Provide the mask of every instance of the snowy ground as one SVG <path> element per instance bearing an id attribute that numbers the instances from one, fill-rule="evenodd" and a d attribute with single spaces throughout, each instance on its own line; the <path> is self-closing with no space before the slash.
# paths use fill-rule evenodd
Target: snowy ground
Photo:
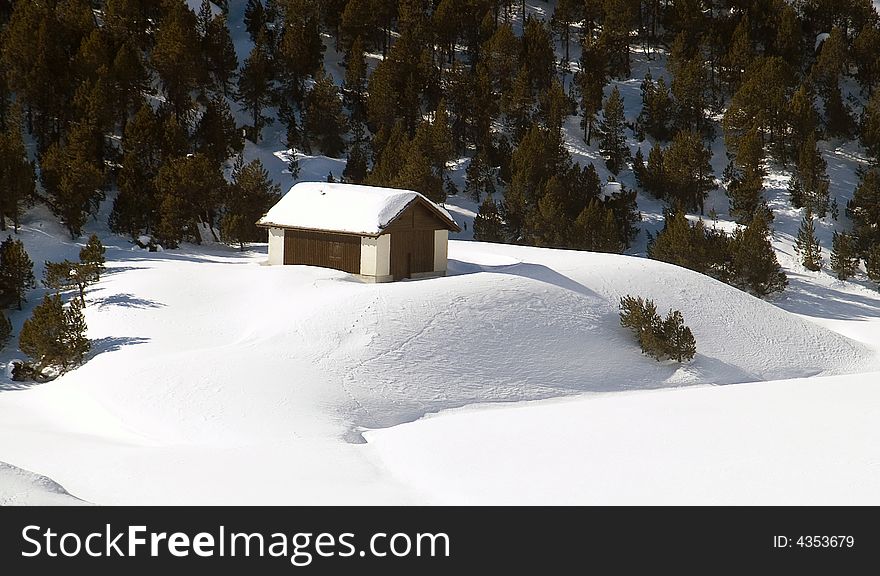
<path id="1" fill-rule="evenodd" d="M 399 445 L 396 435 L 419 437 L 407 426 L 391 428 L 363 443 L 362 431 L 411 422 L 425 415 L 468 405 L 574 396 L 588 422 L 595 402 L 610 402 L 589 394 L 879 371 L 876 350 L 701 275 L 642 258 L 461 242 L 450 244 L 451 277 L 382 285 L 363 285 L 342 273 L 310 267 L 264 267 L 265 246 L 243 253 L 224 247 L 190 247 L 152 254 L 108 237 L 108 274 L 88 295 L 87 319 L 95 350 L 85 366 L 43 385 L 0 384 L 0 461 L 47 475 L 84 500 L 101 504 L 140 503 L 356 504 L 479 501 L 480 490 L 465 498 L 402 474 L 398 462 L 414 444 Z M 699 355 L 690 365 L 660 364 L 644 357 L 617 321 L 616 301 L 624 293 L 645 294 L 666 307 L 681 308 L 698 341 Z M 500 456 L 526 465 L 560 439 L 551 436 L 524 443 L 514 432 Z M 661 421 L 677 391 L 625 394 Z M 631 452 L 630 438 L 591 428 L 580 437 L 602 443 L 604 454 Z M 57 251 L 58 235 L 26 226 L 21 235 L 35 255 Z M 698 463 L 703 470 L 733 466 L 739 457 L 729 449 Z M 802 403 L 827 406 L 827 396 L 814 397 L 815 384 L 780 410 Z M 750 384 L 737 398 L 764 404 L 765 384 Z M 446 447 L 431 440 L 434 465 L 456 467 L 445 459 Z M 474 439 L 457 452 L 476 457 L 484 448 L 477 428 Z M 580 501 L 540 490 L 523 501 Z M 872 387 L 854 389 L 861 410 L 870 412 Z M 707 422 L 701 408 L 690 412 L 683 404 L 678 422 L 691 413 L 694 427 Z M 855 469 L 866 455 L 861 444 L 850 444 Z M 792 422 L 814 431 L 814 419 L 792 417 Z M 803 440 L 779 428 L 779 433 L 796 447 Z M 714 433 L 739 435 L 723 421 Z M 777 450 L 779 438 L 769 433 L 766 445 Z M 12 319 L 18 326 L 26 314 L 15 312 Z M 0 362 L 16 356 L 8 347 Z M 563 475 L 556 480 L 568 485 L 574 480 Z"/>
<path id="2" fill-rule="evenodd" d="M 55 505 L 81 505 L 86 503 L 72 496 L 61 486 L 50 479 L 4 463 L 0 463 L 0 506 Z"/>
<path id="3" fill-rule="evenodd" d="M 464 409 L 393 428 L 366 433 L 371 444 L 397 481 L 420 487 L 428 501 L 435 504 L 510 504 L 662 505 L 667 504 L 722 505 L 877 505 L 880 501 L 880 397 L 880 372 L 856 376 L 802 379 L 716 387 L 697 387 L 665 391 L 597 395 L 583 399 L 522 404 L 507 408 L 479 407 Z"/>
<path id="4" fill-rule="evenodd" d="M 101 504 L 634 503 L 879 503 L 877 422 L 880 410 L 880 293 L 862 277 L 849 282 L 802 269 L 791 248 L 802 215 L 787 204 L 787 170 L 768 165 L 767 198 L 776 213 L 773 243 L 791 286 L 767 303 L 703 276 L 643 258 L 646 236 L 642 231 L 627 257 L 453 241 L 449 278 L 366 286 L 341 273 L 305 267 L 264 267 L 265 245 L 243 252 L 215 245 L 155 253 L 139 250 L 105 230 L 109 202 L 90 226 L 108 245 L 109 274 L 88 292 L 87 318 L 94 349 L 86 365 L 46 385 L 12 383 L 4 369 L 18 354 L 13 343 L 0 351 L 0 462 L 0 503 L 52 503 L 88 501 Z M 625 293 L 652 297 L 662 310 L 680 308 L 698 341 L 698 358 L 682 367 L 645 358 L 618 323 L 616 302 Z M 41 277 L 43 260 L 75 259 L 84 238 L 73 243 L 43 208 L 28 213 L 21 235 Z M 833 191 L 842 209 L 856 184 L 855 170 L 867 162 L 857 146 L 822 143 Z M 246 159 L 259 157 L 284 190 L 291 185 L 281 124 L 266 127 L 260 145 L 247 144 Z M 639 79 L 649 68 L 655 79 L 665 74 L 665 57 L 633 52 L 634 80 L 618 81 L 630 121 L 639 114 Z M 608 175 L 596 147 L 583 144 L 575 117 L 566 126 L 566 142 L 576 161 L 593 162 L 604 180 Z M 341 175 L 345 160 L 300 155 L 302 181 Z M 477 203 L 459 194 L 445 205 L 464 229 L 456 238 L 471 239 Z M 240 61 L 251 49 L 241 22 L 244 2 L 231 2 L 229 20 Z M 662 227 L 662 203 L 640 194 L 644 231 Z M 844 215 L 816 226 L 827 260 L 832 232 L 849 226 Z M 705 205 L 719 213 L 718 226 L 731 227 L 725 193 L 718 189 Z M 16 332 L 44 291 L 37 289 L 23 311 L 10 313 Z M 330 48 L 324 55 L 331 75 L 341 79 L 340 55 Z M 713 166 L 719 176 L 728 160 L 720 138 L 714 148 Z M 454 162 L 453 179 L 462 187 L 467 159 Z M 548 15 L 553 5 L 529 1 L 529 13 Z M 632 174 L 626 170 L 619 179 L 633 187 Z M 631 140 L 631 151 L 651 146 Z"/>

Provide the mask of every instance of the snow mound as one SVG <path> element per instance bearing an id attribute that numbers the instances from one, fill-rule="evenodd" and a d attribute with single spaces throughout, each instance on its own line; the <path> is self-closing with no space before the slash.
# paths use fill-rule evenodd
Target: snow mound
<path id="1" fill-rule="evenodd" d="M 659 392 L 600 395 L 578 399 L 522 404 L 511 407 L 466 408 L 396 427 L 365 433 L 370 447 L 395 477 L 410 486 L 418 486 L 432 504 L 534 505 L 880 505 L 880 433 L 876 424 L 880 416 L 880 399 L 876 392 L 880 373 L 855 376 L 819 378 L 717 387 L 698 387 Z"/>
<path id="2" fill-rule="evenodd" d="M 0 462 L 0 506 L 67 505 L 81 505 L 86 503 L 72 496 L 60 485 L 47 477 L 27 471 L 5 463 Z"/>
<path id="3" fill-rule="evenodd" d="M 359 283 L 343 272 L 303 266 L 261 266 L 266 246 L 245 253 L 215 245 L 153 253 L 114 246 L 108 238 L 108 272 L 87 294 L 86 316 L 93 345 L 88 362 L 50 383 L 21 388 L 0 382 L 0 458 L 45 472 L 85 499 L 104 504 L 186 504 L 419 503 L 420 491 L 402 486 L 373 462 L 360 432 L 417 420 L 424 415 L 471 404 L 534 400 L 587 393 L 672 388 L 696 384 L 720 384 L 879 370 L 874 351 L 860 344 L 707 277 L 670 265 L 636 257 L 450 241 L 453 276 L 375 285 Z M 619 326 L 618 301 L 626 293 L 654 298 L 660 309 L 679 308 L 697 340 L 698 354 L 691 364 L 659 363 L 642 355 L 628 331 Z M 32 244 L 44 236 L 24 234 Z"/>
<path id="4" fill-rule="evenodd" d="M 531 400 L 587 392 L 642 389 L 706 383 L 721 384 L 866 371 L 877 366 L 875 353 L 864 346 L 705 276 L 681 268 L 643 258 L 452 241 L 449 254 L 460 274 L 437 279 L 370 285 L 355 282 L 345 273 L 310 267 L 260 267 L 256 255 L 207 258 L 155 255 L 107 276 L 97 305 L 87 308 L 90 331 L 100 353 L 81 368 L 58 380 L 68 391 L 80 387 L 101 400 L 133 428 L 154 431 L 166 427 L 170 437 L 209 438 L 215 435 L 237 438 L 242 431 L 272 434 L 291 429 L 293 407 L 324 407 L 338 414 L 341 426 L 377 428 L 417 419 L 427 413 L 479 402 Z M 618 302 L 627 293 L 654 299 L 660 310 L 679 309 L 696 337 L 698 354 L 691 364 L 658 363 L 642 355 L 629 332 L 619 325 Z"/>

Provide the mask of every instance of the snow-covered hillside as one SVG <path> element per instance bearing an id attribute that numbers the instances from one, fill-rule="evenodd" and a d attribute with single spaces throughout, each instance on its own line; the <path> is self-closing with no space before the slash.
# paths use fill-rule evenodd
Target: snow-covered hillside
<path id="1" fill-rule="evenodd" d="M 450 246 L 450 277 L 382 285 L 363 285 L 344 273 L 305 267 L 264 267 L 265 244 L 243 252 L 213 244 L 151 254 L 108 232 L 106 224 L 113 193 L 85 232 L 97 232 L 108 247 L 108 274 L 88 291 L 86 312 L 93 349 L 85 365 L 52 382 L 40 385 L 11 382 L 6 373 L 10 361 L 19 356 L 14 341 L 0 352 L 0 462 L 0 503 L 79 503 L 38 472 L 52 478 L 80 499 L 101 504 L 638 503 L 820 503 L 871 503 L 880 495 L 876 425 L 880 410 L 880 294 L 862 278 L 842 283 L 827 272 L 808 272 L 797 262 L 792 245 L 802 214 L 787 202 L 788 171 L 769 165 L 766 197 L 775 214 L 773 244 L 791 285 L 767 303 L 693 272 L 645 259 L 646 233 L 662 228 L 663 203 L 640 193 L 641 233 L 625 256 L 454 241 Z M 642 355 L 629 333 L 618 325 L 617 302 L 626 293 L 655 299 L 661 311 L 680 309 L 697 340 L 698 357 L 690 364 L 658 363 Z M 21 234 L 40 279 L 44 260 L 75 259 L 84 239 L 73 242 L 43 206 L 25 214 Z M 852 192 L 866 157 L 855 144 L 822 143 L 834 195 L 842 208 Z M 292 184 L 281 123 L 265 128 L 260 145 L 247 144 L 245 159 L 260 158 L 284 191 Z M 633 52 L 633 78 L 609 83 L 622 91 L 629 121 L 639 115 L 639 84 L 646 71 L 667 77 L 664 55 Z M 595 143 L 586 147 L 574 116 L 565 123 L 565 141 L 576 162 L 593 162 L 603 180 L 609 176 Z M 300 155 L 301 181 L 341 175 L 345 160 Z M 459 194 L 445 205 L 464 229 L 456 238 L 471 239 L 477 203 Z M 229 23 L 240 62 L 252 48 L 242 23 L 244 2 L 230 2 Z M 730 230 L 728 200 L 721 188 L 710 195 L 705 207 L 719 214 L 718 226 Z M 821 222 L 817 231 L 827 261 L 832 232 L 848 226 L 844 217 Z M 16 334 L 45 290 L 37 288 L 22 311 L 9 311 Z M 328 35 L 325 66 L 338 82 L 345 73 Z M 713 146 L 713 167 L 719 177 L 728 160 L 720 137 Z M 554 2 L 527 2 L 530 15 L 549 18 Z M 461 188 L 468 158 L 453 162 L 452 178 Z M 626 169 L 619 179 L 633 188 L 633 175 Z M 631 152 L 651 145 L 629 140 Z M 234 106 L 240 125 L 247 116 Z"/>
<path id="2" fill-rule="evenodd" d="M 88 294 L 87 317 L 94 350 L 86 365 L 48 384 L 25 386 L 7 380 L 0 388 L 0 460 L 53 477 L 79 498 L 98 503 L 312 503 L 422 502 L 424 486 L 398 482 L 363 442 L 361 431 L 412 421 L 423 415 L 475 403 L 524 401 L 575 394 L 839 374 L 880 369 L 875 350 L 699 274 L 642 258 L 461 242 L 450 243 L 451 277 L 380 285 L 361 284 L 344 273 L 315 268 L 263 266 L 265 246 L 243 253 L 224 247 L 185 247 L 181 250 L 150 253 L 108 236 L 108 273 Z M 660 364 L 643 356 L 617 319 L 617 299 L 628 292 L 654 298 L 660 306 L 681 309 L 698 342 L 698 357 L 690 365 Z M 48 256 L 61 237 L 31 225 L 21 232 L 31 251 Z M 25 313 L 13 313 L 17 325 Z"/>
<path id="3" fill-rule="evenodd" d="M 63 487 L 46 477 L 0 462 L 0 506 L 53 505 L 81 505 L 86 503 L 68 494 Z"/>
<path id="4" fill-rule="evenodd" d="M 437 504 L 510 504 L 660 505 L 664 504 L 729 505 L 876 505 L 880 500 L 880 428 L 880 396 L 877 392 L 880 372 L 853 377 L 829 377 L 716 387 L 695 387 L 669 391 L 601 395 L 577 400 L 549 401 L 499 408 L 471 408 L 367 434 L 370 444 L 397 480 L 421 488 L 427 501 Z"/>

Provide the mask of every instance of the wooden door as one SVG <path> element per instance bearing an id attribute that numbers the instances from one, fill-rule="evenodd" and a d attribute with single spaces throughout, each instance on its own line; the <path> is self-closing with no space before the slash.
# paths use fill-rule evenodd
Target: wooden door
<path id="1" fill-rule="evenodd" d="M 391 273 L 395 281 L 410 277 L 412 272 L 411 264 L 412 258 L 413 230 L 399 230 L 391 233 L 391 261 L 390 263 Z"/>
<path id="2" fill-rule="evenodd" d="M 416 273 L 433 272 L 434 240 L 434 230 L 397 230 L 391 233 L 391 259 L 390 268 L 394 280 L 409 278 Z"/>

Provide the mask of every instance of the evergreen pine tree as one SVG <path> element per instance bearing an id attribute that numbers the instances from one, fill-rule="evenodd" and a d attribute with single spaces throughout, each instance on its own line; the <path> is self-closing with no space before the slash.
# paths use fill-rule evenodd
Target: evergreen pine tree
<path id="1" fill-rule="evenodd" d="M 601 141 L 600 149 L 606 160 L 606 165 L 612 173 L 617 174 L 625 167 L 625 163 L 629 156 L 629 152 L 624 131 L 625 126 L 624 105 L 619 89 L 615 86 L 603 106 L 603 118 L 599 125 Z"/>
<path id="2" fill-rule="evenodd" d="M 355 139 L 349 148 L 348 156 L 343 175 L 346 181 L 358 184 L 363 183 L 368 171 L 368 159 L 364 144 L 361 139 Z"/>
<path id="3" fill-rule="evenodd" d="M 218 167 L 202 154 L 194 155 L 173 160 L 163 165 L 156 178 L 156 186 L 159 199 L 159 220 L 155 230 L 158 241 L 166 248 L 175 248 L 181 241 L 188 240 L 197 243 L 201 242 L 199 223 L 205 224 L 213 233 L 214 220 L 220 200 L 224 197 L 226 183 Z"/>
<path id="4" fill-rule="evenodd" d="M 524 135 L 529 127 L 534 106 L 534 100 L 529 81 L 527 68 L 522 67 L 515 77 L 508 96 L 505 100 L 504 112 L 507 125 L 510 129 L 515 140 L 519 141 Z M 467 101 L 470 97 L 466 94 L 463 100 Z M 599 96 L 601 105 L 601 92 Z"/>
<path id="5" fill-rule="evenodd" d="M 12 332 L 12 326 L 4 311 L 0 310 L 0 348 L 4 347 Z"/>
<path id="6" fill-rule="evenodd" d="M 25 147 L 21 132 L 21 121 L 17 109 L 14 113 L 10 113 L 6 119 L 6 128 L 0 134 L 0 191 L 0 231 L 6 230 L 6 217 L 10 218 L 14 228 L 17 233 L 22 210 L 24 204 L 33 197 L 35 190 L 35 174 L 33 165 L 28 161 Z"/>
<path id="7" fill-rule="evenodd" d="M 667 214 L 664 227 L 649 245 L 648 254 L 650 258 L 681 266 L 704 274 L 709 272 L 708 265 L 706 238 L 702 224 L 690 225 L 683 210 L 677 210 L 676 212 Z"/>
<path id="8" fill-rule="evenodd" d="M 118 115 L 118 120 L 123 127 L 123 132 L 130 115 L 134 114 L 142 104 L 144 94 L 148 92 L 150 76 L 144 57 L 133 40 L 129 38 L 121 44 L 113 60 L 110 71 L 110 76 L 116 97 L 115 107 Z"/>
<path id="9" fill-rule="evenodd" d="M 787 279 L 779 264 L 769 239 L 769 228 L 763 214 L 759 212 L 746 227 L 737 229 L 731 238 L 732 262 L 734 273 L 733 284 L 760 297 L 782 290 L 787 286 Z"/>
<path id="10" fill-rule="evenodd" d="M 668 196 L 669 186 L 665 173 L 665 166 L 663 149 L 658 142 L 650 150 L 644 173 L 641 179 L 641 184 L 644 190 L 659 199 L 664 199 Z"/>
<path id="11" fill-rule="evenodd" d="M 670 127 L 671 119 L 670 115 L 673 105 L 667 85 L 662 75 L 655 83 L 649 71 L 641 84 L 642 100 L 642 108 L 638 120 L 638 125 L 643 132 L 658 140 L 668 140 L 670 136 Z"/>
<path id="12" fill-rule="evenodd" d="M 853 122 L 849 109 L 844 103 L 840 85 L 840 76 L 848 67 L 848 50 L 846 34 L 841 27 L 834 27 L 827 38 L 821 45 L 819 49 L 819 56 L 813 68 L 812 73 L 816 80 L 820 94 L 824 102 L 825 112 L 825 124 L 826 132 L 831 135 L 847 137 L 852 132 Z"/>
<path id="13" fill-rule="evenodd" d="M 499 96 L 501 111 L 507 111 L 507 105 L 514 79 L 520 69 L 518 58 L 521 51 L 520 40 L 514 33 L 509 22 L 500 22 L 493 34 L 483 46 L 480 53 L 481 59 L 489 73 L 495 94 Z"/>
<path id="14" fill-rule="evenodd" d="M 361 38 L 357 37 L 352 44 L 347 56 L 347 63 L 343 87 L 343 100 L 351 115 L 351 120 L 353 124 L 366 122 L 366 95 L 368 71 L 364 54 L 364 44 Z"/>
<path id="15" fill-rule="evenodd" d="M 644 156 L 640 147 L 638 148 L 632 162 L 632 168 L 637 185 L 641 188 L 645 190 L 645 184 L 649 179 L 647 173 L 647 169 Z"/>
<path id="16" fill-rule="evenodd" d="M 203 51 L 207 72 L 216 91 L 226 96 L 230 96 L 234 78 L 238 68 L 238 61 L 225 16 L 221 14 L 211 18 L 208 22 L 205 35 L 202 41 Z"/>
<path id="17" fill-rule="evenodd" d="M 671 359 L 681 362 L 691 360 L 696 353 L 696 342 L 690 329 L 684 325 L 683 317 L 679 311 L 670 310 L 665 319 L 661 319 L 656 310 L 656 305 L 652 300 L 628 295 L 620 300 L 620 321 L 622 326 L 630 329 L 635 335 L 640 345 L 642 352 L 660 361 Z"/>
<path id="18" fill-rule="evenodd" d="M 54 262 L 46 261 L 44 264 L 44 273 L 43 284 L 48 288 L 62 291 L 76 288 L 77 290 L 80 302 L 84 308 L 85 304 L 84 294 L 89 283 L 97 280 L 89 266 L 67 260 L 59 262 Z"/>
<path id="19" fill-rule="evenodd" d="M 80 251 L 79 255 L 81 268 L 91 283 L 98 281 L 105 268 L 105 257 L 106 249 L 96 234 L 91 234 L 87 244 Z"/>
<path id="20" fill-rule="evenodd" d="M 853 58 L 857 68 L 857 77 L 865 93 L 871 98 L 874 93 L 875 85 L 880 78 L 880 57 L 877 53 L 876 47 L 880 44 L 880 29 L 876 20 L 872 22 L 866 22 L 861 29 L 855 39 L 852 46 Z"/>
<path id="21" fill-rule="evenodd" d="M 151 52 L 150 63 L 157 72 L 167 97 L 177 117 L 181 118 L 191 109 L 192 103 L 191 93 L 199 84 L 205 69 L 200 64 L 200 40 L 197 29 L 197 17 L 183 2 L 164 2 L 163 7 L 163 16 L 156 34 L 155 46 Z"/>
<path id="22" fill-rule="evenodd" d="M 284 0 L 281 4 L 283 15 L 283 23 L 274 63 L 278 71 L 278 75 L 284 86 L 284 95 L 295 103 L 301 103 L 304 93 L 304 84 L 307 77 L 321 68 L 323 61 L 323 44 L 320 34 L 320 23 L 319 2 L 315 0 Z"/>
<path id="23" fill-rule="evenodd" d="M 696 353 L 696 341 L 689 327 L 685 326 L 681 312 L 677 310 L 670 310 L 662 325 L 662 330 L 663 338 L 666 344 L 667 353 L 670 358 L 680 362 L 692 360 Z"/>
<path id="24" fill-rule="evenodd" d="M 428 124 L 421 124 L 415 136 L 404 149 L 403 160 L 402 164 L 399 168 L 396 176 L 392 181 L 393 187 L 418 191 L 434 202 L 443 202 L 445 198 L 445 190 L 441 179 L 434 169 L 430 154 L 430 132 L 426 129 Z"/>
<path id="25" fill-rule="evenodd" d="M 825 171 L 827 165 L 819 150 L 814 136 L 809 135 L 799 153 L 796 173 L 790 182 L 789 190 L 794 207 L 807 207 L 821 218 L 825 217 L 829 207 L 829 181 Z"/>
<path id="26" fill-rule="evenodd" d="M 793 89 L 794 79 L 789 67 L 781 58 L 764 56 L 756 59 L 745 76 L 740 87 L 731 99 L 722 121 L 725 140 L 729 150 L 736 151 L 740 138 L 753 128 L 757 128 L 765 141 L 770 144 L 770 152 L 779 163 L 786 163 L 788 125 L 791 121 L 791 93 Z"/>
<path id="27" fill-rule="evenodd" d="M 608 56 L 608 69 L 611 76 L 624 78 L 630 75 L 630 34 L 634 18 L 634 3 L 628 0 L 603 0 L 603 7 L 604 14 L 602 29 L 598 41 Z"/>
<path id="28" fill-rule="evenodd" d="M 865 262 L 867 275 L 870 280 L 876 283 L 880 284 L 880 244 L 875 244 L 866 252 Z"/>
<path id="29" fill-rule="evenodd" d="M 793 152 L 792 156 L 796 159 L 800 150 L 811 136 L 815 138 L 818 124 L 818 116 L 813 102 L 814 98 L 813 93 L 806 84 L 802 84 L 794 93 L 791 99 L 789 113 L 789 124 L 791 132 L 791 144 Z"/>
<path id="30" fill-rule="evenodd" d="M 572 109 L 572 104 L 565 92 L 560 81 L 554 78 L 549 87 L 539 95 L 539 104 L 537 118 L 542 121 L 545 127 L 557 130 L 561 129 L 564 121 L 571 113 Z"/>
<path id="31" fill-rule="evenodd" d="M 264 240 L 266 232 L 257 227 L 256 222 L 273 205 L 280 199 L 280 187 L 272 182 L 267 171 L 258 158 L 245 166 L 240 158 L 233 172 L 233 183 L 226 188 L 226 196 L 224 204 L 224 213 L 221 223 L 221 237 L 226 242 L 237 243 L 242 250 L 245 243 Z"/>
<path id="32" fill-rule="evenodd" d="M 760 134 L 756 128 L 752 128 L 740 139 L 735 162 L 726 174 L 729 180 L 727 192 L 731 205 L 731 215 L 740 223 L 748 223 L 757 210 L 762 208 L 763 178 L 765 172 L 762 166 L 763 150 Z"/>
<path id="33" fill-rule="evenodd" d="M 208 101 L 204 112 L 199 120 L 194 134 L 195 150 L 204 154 L 215 164 L 220 165 L 233 155 L 241 152 L 244 144 L 240 131 L 236 124 L 226 99 L 216 95 Z"/>
<path id="34" fill-rule="evenodd" d="M 711 165 L 711 150 L 704 144 L 700 133 L 691 131 L 680 131 L 673 139 L 672 144 L 663 152 L 663 172 L 666 184 L 667 198 L 673 205 L 689 210 L 699 210 L 702 214 L 705 199 L 709 191 L 717 187 Z"/>
<path id="35" fill-rule="evenodd" d="M 592 41 L 589 34 L 583 34 L 581 41 L 582 54 L 579 64 L 579 70 L 576 74 L 574 80 L 577 91 L 580 109 L 582 114 L 581 125 L 584 132 L 584 141 L 590 146 L 592 137 L 592 131 L 596 116 L 602 107 L 603 95 L 603 89 L 606 83 L 607 77 L 604 54 L 601 48 Z"/>
<path id="36" fill-rule="evenodd" d="M 556 60 L 550 33 L 547 26 L 543 21 L 536 18 L 530 18 L 524 23 L 521 47 L 522 51 L 519 61 L 528 72 L 530 84 L 533 93 L 537 93 L 549 87 L 554 75 L 555 64 Z"/>
<path id="37" fill-rule="evenodd" d="M 478 213 L 475 218 L 473 225 L 474 239 L 478 241 L 500 243 L 505 241 L 504 232 L 504 226 L 496 203 L 491 195 L 487 195 L 480 205 Z"/>
<path id="38" fill-rule="evenodd" d="M 26 320 L 20 333 L 19 344 L 20 350 L 32 358 L 35 371 L 38 374 L 48 367 L 59 367 L 63 372 L 81 362 L 91 345 L 85 335 L 87 327 L 79 300 L 74 299 L 65 309 L 59 294 L 44 297 L 43 302 L 35 308 L 30 319 Z"/>
<path id="39" fill-rule="evenodd" d="M 807 269 L 813 271 L 819 271 L 822 266 L 821 248 L 815 234 L 815 230 L 813 216 L 812 212 L 808 208 L 799 229 L 796 240 L 795 251 L 800 257 L 802 265 Z"/>
<path id="40" fill-rule="evenodd" d="M 153 180 L 157 172 L 161 158 L 160 126 L 152 110 L 148 105 L 144 105 L 126 126 L 123 141 L 122 166 L 117 177 L 118 194 L 114 200 L 109 220 L 110 229 L 114 232 L 129 235 L 133 240 L 143 231 L 151 229 L 155 222 L 158 206 Z"/>
<path id="41" fill-rule="evenodd" d="M 48 145 L 59 137 L 65 119 L 69 118 L 73 94 L 76 86 L 71 60 L 85 36 L 92 29 L 78 29 L 73 26 L 67 26 L 59 19 L 57 2 L 16 2 L 15 9 L 3 30 L 3 40 L 0 46 L 0 58 L 4 75 L 10 89 L 27 111 L 28 131 L 34 134 L 40 152 L 44 152 Z M 70 8 L 81 8 L 82 4 Z"/>
<path id="42" fill-rule="evenodd" d="M 36 287 L 33 271 L 33 265 L 21 240 L 13 240 L 10 236 L 0 244 L 0 308 L 15 306 L 20 310 L 22 301 L 26 301 L 25 295 L 28 289 Z"/>
<path id="43" fill-rule="evenodd" d="M 579 249 L 598 252 L 619 253 L 623 250 L 624 244 L 620 241 L 613 211 L 597 199 L 590 199 L 586 206 L 574 221 L 573 244 Z"/>
<path id="44" fill-rule="evenodd" d="M 856 241 L 858 251 L 863 254 L 871 245 L 880 245 L 880 197 L 880 170 L 873 168 L 862 173 L 852 198 L 847 204 L 846 213 L 853 223 L 853 235 Z"/>
<path id="45" fill-rule="evenodd" d="M 53 144 L 44 155 L 41 162 L 42 170 L 41 174 L 44 186 L 51 196 L 53 211 L 59 216 L 74 240 L 79 234 L 88 214 L 97 209 L 98 204 L 103 197 L 105 174 L 102 167 L 97 162 L 95 156 L 93 127 L 83 124 L 77 124 L 71 129 L 66 144 Z"/>
<path id="46" fill-rule="evenodd" d="M 250 37 L 252 42 L 256 43 L 259 37 L 264 34 L 267 20 L 264 6 L 262 0 L 247 0 L 244 13 L 244 21 L 245 27 Z"/>
<path id="47" fill-rule="evenodd" d="M 313 87 L 306 96 L 303 127 L 305 136 L 311 144 L 325 155 L 336 158 L 344 151 L 345 147 L 343 136 L 347 128 L 347 122 L 342 109 L 342 103 L 338 90 L 333 82 L 332 77 L 325 73 L 319 73 Z"/>
<path id="48" fill-rule="evenodd" d="M 849 234 L 839 233 L 835 231 L 833 235 L 832 244 L 832 251 L 830 257 L 830 268 L 836 275 L 839 280 L 846 280 L 854 276 L 858 268 L 859 260 L 852 237 Z"/>
<path id="49" fill-rule="evenodd" d="M 675 125 L 678 130 L 702 131 L 706 125 L 705 110 L 708 106 L 708 74 L 702 59 L 698 54 L 690 57 L 670 55 L 670 69 L 673 73 L 671 84 L 671 93 L 675 102 Z"/>
<path id="50" fill-rule="evenodd" d="M 244 109 L 250 113 L 252 120 L 252 132 L 249 138 L 255 143 L 259 141 L 261 129 L 269 122 L 269 118 L 262 114 L 263 109 L 271 102 L 271 92 L 272 70 L 266 48 L 262 43 L 256 43 L 244 64 L 238 78 L 238 99 Z"/>
<path id="51" fill-rule="evenodd" d="M 453 157 L 455 152 L 454 145 L 454 141 L 450 126 L 449 116 L 445 100 L 441 99 L 435 112 L 430 131 L 430 149 L 435 171 L 443 180 L 446 176 L 447 164 Z"/>
<path id="52" fill-rule="evenodd" d="M 625 248 L 629 248 L 639 232 L 638 224 L 642 219 L 641 213 L 638 209 L 636 191 L 628 189 L 621 185 L 619 190 L 612 193 L 604 202 L 605 207 L 612 213 L 616 231 L 616 238 L 620 247 L 619 252 Z M 593 168 L 591 163 L 589 169 Z"/>
<path id="53" fill-rule="evenodd" d="M 860 139 L 863 146 L 867 149 L 868 153 L 876 159 L 880 159 L 880 91 L 876 91 L 869 100 L 865 108 L 860 133 Z"/>
<path id="54" fill-rule="evenodd" d="M 466 172 L 465 193 L 476 202 L 479 202 L 483 194 L 490 195 L 494 194 L 495 190 L 491 171 L 485 153 L 481 151 L 472 157 Z"/>

